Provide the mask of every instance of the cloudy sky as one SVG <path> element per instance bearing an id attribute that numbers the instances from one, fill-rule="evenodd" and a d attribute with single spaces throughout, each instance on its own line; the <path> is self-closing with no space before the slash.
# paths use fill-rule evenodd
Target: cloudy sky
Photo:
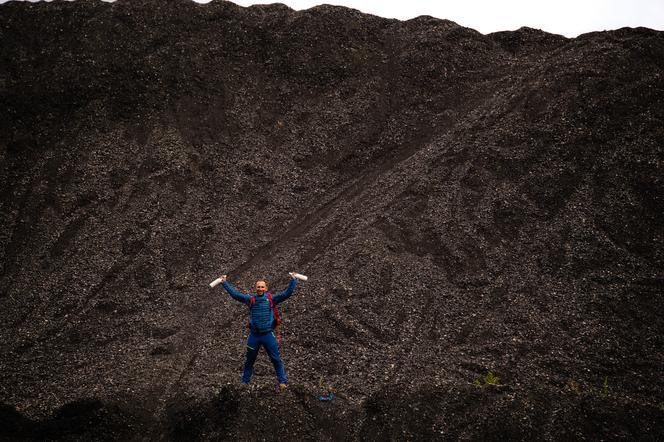
<path id="1" fill-rule="evenodd" d="M 326 1 L 308 0 L 283 0 L 279 2 L 298 10 L 307 9 L 316 5 L 325 3 L 345 6 L 376 15 L 403 20 L 425 15 L 448 19 L 486 34 L 492 32 L 504 30 L 513 30 L 526 26 L 571 37 L 587 32 L 614 29 L 626 26 L 633 27 L 642 26 L 664 31 L 664 0 L 330 0 Z M 263 3 L 272 3 L 276 1 L 234 0 L 234 3 L 244 6 Z M 211 0 L 193 0 L 205 4 Z M 2 4 L 8 0 L 0 0 Z"/>

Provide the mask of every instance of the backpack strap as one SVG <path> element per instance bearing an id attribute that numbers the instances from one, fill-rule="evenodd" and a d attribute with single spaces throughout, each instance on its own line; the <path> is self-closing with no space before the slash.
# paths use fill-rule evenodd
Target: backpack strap
<path id="1" fill-rule="evenodd" d="M 273 311 L 275 322 L 275 327 L 277 342 L 279 346 L 280 344 L 280 329 L 281 319 L 280 317 L 277 309 L 273 302 L 272 294 L 268 292 L 268 298 L 270 305 L 271 310 Z"/>
<path id="2" fill-rule="evenodd" d="M 256 301 L 255 296 L 252 296 L 249 303 L 249 309 L 251 312 L 251 309 L 255 303 Z M 248 317 L 247 320 L 247 328 L 250 329 L 251 329 L 250 317 Z"/>

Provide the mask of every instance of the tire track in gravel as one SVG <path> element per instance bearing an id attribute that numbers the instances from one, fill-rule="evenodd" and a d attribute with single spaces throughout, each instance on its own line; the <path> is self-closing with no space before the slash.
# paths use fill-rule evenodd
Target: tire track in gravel
<path id="1" fill-rule="evenodd" d="M 380 178 L 394 170 L 397 166 L 410 158 L 431 142 L 438 131 L 447 132 L 451 127 L 439 126 L 435 128 L 431 126 L 421 126 L 411 140 L 396 149 L 386 149 L 389 153 L 375 163 L 372 168 L 359 178 L 351 181 L 329 200 L 300 216 L 302 221 L 296 224 L 280 236 L 263 247 L 260 252 L 251 256 L 244 262 L 230 271 L 229 274 L 242 275 L 266 257 L 276 256 L 276 252 L 288 243 L 311 232 L 318 224 L 338 209 L 343 213 L 351 212 L 359 210 L 357 206 L 366 204 L 365 199 L 358 198 L 362 193 L 372 190 L 372 184 L 378 182 Z M 189 322 L 197 325 L 187 328 L 186 334 L 182 339 L 181 348 L 190 349 L 191 353 L 187 353 L 186 362 L 174 363 L 182 368 L 174 370 L 177 374 L 172 377 L 172 382 L 165 384 L 158 402 L 164 404 L 169 402 L 163 399 L 168 394 L 172 399 L 182 394 L 182 382 L 191 371 L 199 357 L 199 341 L 203 324 L 207 323 L 207 316 L 211 310 L 214 301 L 211 297 L 207 297 L 194 309 L 196 317 L 191 317 Z M 468 111 L 473 108 L 473 103 L 468 103 L 463 110 Z M 386 201 L 378 201 L 376 205 L 386 205 Z M 154 416 L 158 417 L 161 410 L 157 409 Z M 366 210 L 365 206 L 362 211 Z"/>
<path id="2" fill-rule="evenodd" d="M 123 256 L 115 261 L 103 275 L 100 281 L 88 290 L 81 299 L 80 305 L 77 310 L 69 312 L 69 317 L 43 330 L 35 337 L 30 341 L 30 345 L 37 343 L 45 343 L 49 338 L 59 334 L 69 332 L 74 329 L 80 324 L 74 318 L 82 318 L 95 308 L 94 301 L 105 294 L 104 290 L 107 285 L 122 275 L 125 271 L 133 262 L 135 256 L 139 254 L 145 249 L 145 244 L 140 249 L 130 256 Z M 68 234 L 71 235 L 70 228 L 74 224 L 79 230 L 87 219 L 92 216 L 92 212 L 80 216 L 66 226 L 61 236 Z M 144 233 L 141 243 L 146 244 L 151 234 L 151 229 Z M 150 226 L 154 222 L 154 218 L 149 221 Z"/>
<path id="3" fill-rule="evenodd" d="M 345 213 L 357 211 L 357 206 L 367 203 L 359 197 L 363 192 L 371 190 L 371 186 L 399 165 L 410 158 L 433 140 L 434 136 L 447 133 L 454 127 L 445 120 L 435 126 L 425 121 L 411 129 L 409 141 L 400 145 L 386 146 L 383 149 L 386 153 L 358 178 L 350 181 L 330 199 L 299 216 L 300 221 L 265 246 L 261 247 L 260 252 L 253 255 L 233 269 L 228 274 L 240 275 L 244 274 L 261 260 L 277 255 L 278 250 L 295 239 L 305 236 L 337 210 L 341 213 Z M 174 370 L 177 374 L 171 377 L 171 382 L 166 382 L 159 395 L 158 403 L 163 404 L 169 403 L 164 397 L 176 398 L 182 394 L 183 381 L 189 374 L 200 356 L 199 341 L 203 324 L 207 323 L 207 317 L 214 302 L 213 298 L 206 296 L 193 311 L 196 317 L 190 317 L 188 323 L 197 324 L 186 329 L 186 334 L 182 339 L 180 348 L 187 349 L 184 361 L 174 362 L 173 367 L 178 366 L 182 367 Z M 401 103 L 395 99 L 390 99 L 387 104 L 389 108 L 388 112 L 382 111 L 386 120 L 396 111 L 401 111 Z M 467 101 L 458 109 L 459 113 L 466 114 L 474 109 L 482 97 Z M 394 77 L 390 69 L 385 70 L 384 88 L 387 93 L 395 87 Z M 389 54 L 388 66 L 394 67 L 394 41 L 390 38 L 386 44 L 386 49 Z M 155 417 L 159 418 L 163 406 L 155 410 Z M 385 201 L 379 201 L 377 205 L 385 205 Z M 317 249 L 321 250 L 320 243 Z"/>
<path id="4" fill-rule="evenodd" d="M 262 248 L 260 253 L 252 256 L 244 262 L 229 272 L 229 274 L 240 275 L 252 268 L 258 261 L 266 257 L 275 256 L 275 252 L 295 238 L 304 236 L 337 209 L 342 208 L 346 211 L 365 202 L 357 197 L 363 193 L 371 189 L 371 184 L 377 181 L 382 176 L 413 155 L 430 140 L 434 131 L 430 129 L 404 145 L 395 155 L 390 156 L 379 163 L 370 171 L 357 180 L 352 181 L 341 189 L 337 194 L 328 201 L 308 212 L 301 218 L 302 220 L 266 246 Z M 204 295 L 205 297 L 194 310 L 192 317 L 187 321 L 196 325 L 188 328 L 181 341 L 180 347 L 189 350 L 181 359 L 173 364 L 175 375 L 171 377 L 171 382 L 165 382 L 156 402 L 157 406 L 153 413 L 158 419 L 162 414 L 166 405 L 182 395 L 183 381 L 190 373 L 200 356 L 199 341 L 203 324 L 208 323 L 207 318 L 216 300 L 210 296 Z M 179 365 L 179 369 L 174 368 Z"/>

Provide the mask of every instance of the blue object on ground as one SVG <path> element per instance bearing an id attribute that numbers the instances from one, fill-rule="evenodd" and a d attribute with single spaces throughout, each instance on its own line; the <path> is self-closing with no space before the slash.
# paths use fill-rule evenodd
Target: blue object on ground
<path id="1" fill-rule="evenodd" d="M 331 393 L 327 396 L 319 396 L 319 400 L 322 401 L 329 401 L 333 399 L 335 395 L 333 394 L 335 393 Z"/>

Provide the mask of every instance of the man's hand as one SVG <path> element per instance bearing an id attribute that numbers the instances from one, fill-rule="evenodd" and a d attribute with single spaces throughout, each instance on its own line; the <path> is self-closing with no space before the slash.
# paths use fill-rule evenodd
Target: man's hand
<path id="1" fill-rule="evenodd" d="M 290 272 L 289 275 L 294 279 L 298 279 L 303 281 L 307 281 L 308 277 L 304 275 L 294 272 Z"/>
<path id="2" fill-rule="evenodd" d="M 223 275 L 215 280 L 209 284 L 211 288 L 213 288 L 217 286 L 219 284 L 221 284 L 226 281 L 226 275 Z"/>

